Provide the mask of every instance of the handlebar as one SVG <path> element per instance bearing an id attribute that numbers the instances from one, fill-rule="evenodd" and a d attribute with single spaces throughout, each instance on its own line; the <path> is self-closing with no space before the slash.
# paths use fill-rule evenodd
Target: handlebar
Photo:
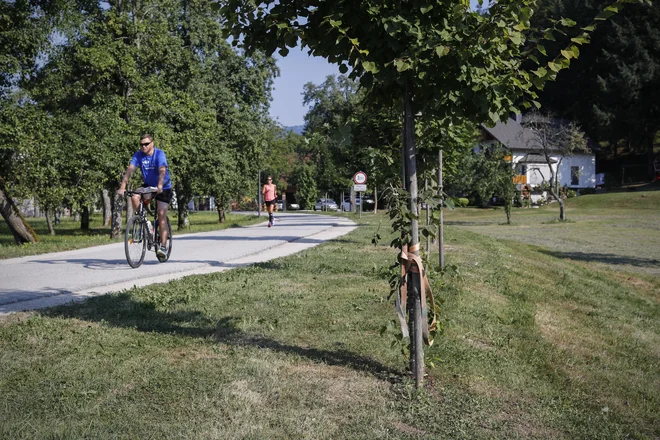
<path id="1" fill-rule="evenodd" d="M 124 194 L 126 197 L 130 197 L 134 195 L 139 195 L 143 197 L 146 195 L 150 194 L 154 194 L 159 190 L 155 187 L 147 187 L 145 188 L 139 188 L 135 190 L 125 190 Z"/>

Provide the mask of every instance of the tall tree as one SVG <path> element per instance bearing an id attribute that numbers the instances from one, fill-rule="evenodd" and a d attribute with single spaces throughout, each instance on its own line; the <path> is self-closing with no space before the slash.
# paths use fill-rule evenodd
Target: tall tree
<path id="1" fill-rule="evenodd" d="M 286 0 L 255 2 L 251 0 L 228 0 L 223 8 L 236 44 L 243 44 L 250 49 L 262 48 L 271 53 L 278 49 L 283 56 L 300 42 L 314 55 L 322 56 L 339 65 L 342 73 L 350 72 L 349 77 L 357 79 L 387 106 L 401 102 L 403 110 L 403 140 L 409 197 L 410 228 L 403 233 L 402 242 L 409 246 L 412 262 L 419 256 L 417 173 L 415 138 L 415 118 L 420 112 L 423 118 L 460 122 L 464 119 L 479 121 L 488 120 L 496 121 L 511 112 L 519 112 L 517 105 L 531 106 L 537 96 L 535 89 L 554 77 L 558 71 L 568 66 L 582 40 L 531 75 L 522 65 L 529 55 L 523 52 L 526 31 L 536 3 L 532 0 L 506 0 L 493 3 L 485 15 L 470 11 L 468 2 L 461 4 L 447 0 L 388 0 L 375 3 L 349 0 L 313 1 Z M 419 387 L 423 378 L 422 336 L 430 343 L 429 327 L 421 316 L 427 312 L 426 301 L 418 297 L 423 288 L 419 275 L 411 275 L 413 311 L 415 356 L 410 361 Z"/>

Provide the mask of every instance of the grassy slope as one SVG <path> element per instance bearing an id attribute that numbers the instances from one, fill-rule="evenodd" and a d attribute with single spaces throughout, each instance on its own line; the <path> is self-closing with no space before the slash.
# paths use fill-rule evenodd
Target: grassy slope
<path id="1" fill-rule="evenodd" d="M 502 226 L 505 216 L 502 209 L 463 209 L 447 213 L 446 217 L 449 227 L 456 226 L 493 237 L 508 239 L 541 246 L 540 251 L 557 257 L 595 264 L 600 267 L 607 267 L 637 274 L 644 277 L 660 277 L 660 191 L 638 191 L 584 196 L 567 200 L 567 215 L 569 222 L 561 223 L 555 221 L 558 217 L 559 207 L 556 203 L 537 209 L 513 209 L 512 226 Z"/>
<path id="2" fill-rule="evenodd" d="M 56 235 L 52 236 L 48 234 L 47 224 L 45 218 L 29 218 L 28 221 L 38 234 L 40 238 L 40 242 L 33 244 L 26 244 L 22 246 L 16 246 L 12 235 L 4 221 L 0 219 L 0 259 L 19 257 L 73 249 L 77 249 L 123 241 L 123 234 L 115 240 L 110 239 L 110 227 L 102 227 L 102 217 L 98 213 L 90 218 L 90 231 L 80 231 L 80 223 L 75 221 L 70 217 L 63 217 L 62 222 L 55 226 Z M 257 223 L 265 220 L 250 215 L 228 214 L 225 223 L 219 225 L 217 212 L 199 212 L 190 214 L 191 228 L 179 232 L 173 224 L 174 234 L 201 232 Z M 174 221 L 171 213 L 170 218 Z"/>
<path id="3" fill-rule="evenodd" d="M 445 287 L 435 293 L 442 301 L 444 333 L 427 353 L 439 367 L 430 372 L 425 392 L 415 393 L 406 377 L 404 359 L 390 345 L 392 335 L 378 336 L 381 326 L 395 317 L 392 304 L 386 300 L 388 269 L 395 253 L 386 247 L 369 245 L 379 219 L 368 215 L 360 228 L 347 236 L 299 254 L 257 266 L 128 291 L 45 312 L 14 315 L 0 323 L 0 437 L 23 438 L 69 437 L 112 438 L 521 438 L 657 438 L 660 434 L 656 415 L 660 393 L 658 362 L 660 358 L 660 280 L 654 277 L 640 278 L 582 261 L 571 261 L 515 241 L 500 241 L 453 226 L 447 231 L 448 262 L 457 266 L 461 275 L 447 277 Z"/>

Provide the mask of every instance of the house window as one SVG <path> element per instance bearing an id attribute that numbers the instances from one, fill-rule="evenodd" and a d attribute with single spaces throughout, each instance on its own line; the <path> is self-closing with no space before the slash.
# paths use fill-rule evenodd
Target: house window
<path id="1" fill-rule="evenodd" d="M 577 186 L 579 185 L 580 171 L 580 167 L 578 166 L 571 166 L 571 185 L 573 186 Z"/>
<path id="2" fill-rule="evenodd" d="M 520 167 L 520 175 L 526 176 L 527 174 L 527 164 L 521 164 Z"/>

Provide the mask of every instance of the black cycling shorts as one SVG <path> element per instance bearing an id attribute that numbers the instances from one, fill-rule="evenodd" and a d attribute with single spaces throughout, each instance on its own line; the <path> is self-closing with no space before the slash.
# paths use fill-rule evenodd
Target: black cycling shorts
<path id="1" fill-rule="evenodd" d="M 155 200 L 163 202 L 169 205 L 171 201 L 172 197 L 172 190 L 171 188 L 169 189 L 163 189 L 163 191 L 159 194 L 155 194 Z M 151 186 L 145 185 L 144 185 L 140 188 L 148 188 Z"/>
<path id="2" fill-rule="evenodd" d="M 274 200 L 266 201 L 265 200 L 265 204 L 266 206 L 275 205 L 277 201 L 275 200 L 277 199 L 272 199 Z"/>

